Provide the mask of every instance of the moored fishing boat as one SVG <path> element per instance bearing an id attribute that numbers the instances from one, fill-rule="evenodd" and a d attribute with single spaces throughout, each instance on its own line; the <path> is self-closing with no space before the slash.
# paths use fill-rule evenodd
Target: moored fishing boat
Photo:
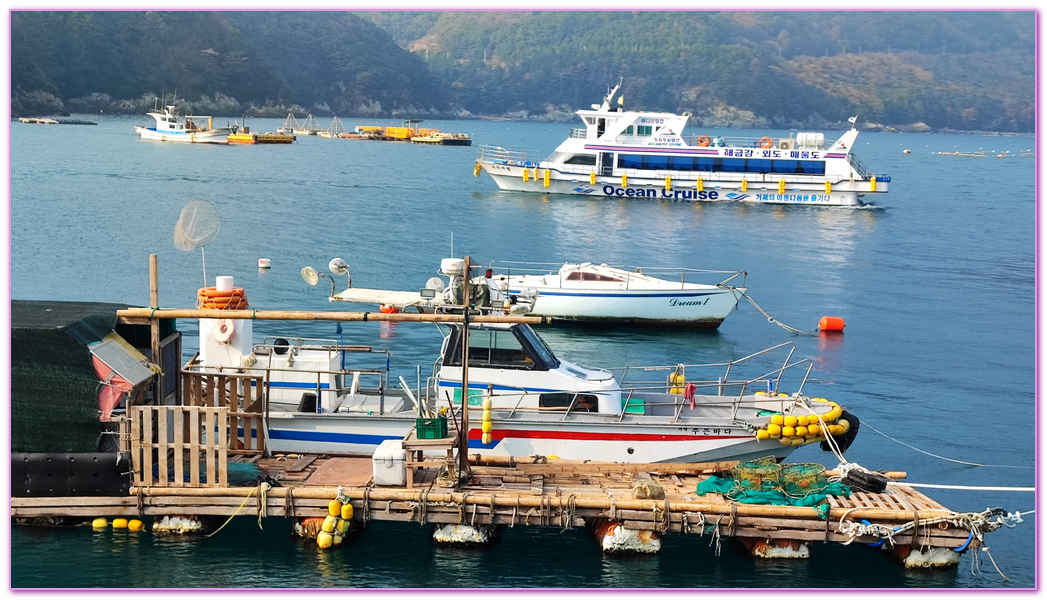
<path id="1" fill-rule="evenodd" d="M 382 441 L 404 438 L 420 418 L 438 419 L 442 408 L 453 426 L 462 422 L 462 404 L 489 413 L 470 421 L 466 432 L 470 453 L 511 456 L 554 455 L 564 459 L 627 462 L 698 462 L 787 456 L 797 447 L 831 438 L 844 451 L 856 435 L 859 421 L 834 403 L 802 394 L 812 364 L 811 360 L 792 361 L 792 344 L 783 344 L 734 361 L 700 365 L 674 365 L 611 370 L 587 368 L 557 357 L 532 328 L 522 323 L 475 323 L 467 330 L 462 324 L 449 324 L 431 374 L 412 388 L 402 376 L 394 380 L 388 353 L 368 346 L 343 344 L 336 341 L 270 337 L 255 346 L 251 319 L 200 319 L 200 354 L 183 369 L 186 374 L 213 375 L 232 371 L 264 377 L 267 432 L 266 447 L 271 452 L 300 452 L 334 454 L 372 453 Z M 791 395 L 779 392 L 789 373 L 802 379 Z M 762 365 L 757 361 L 786 353 L 780 367 Z M 463 395 L 463 356 L 468 356 L 468 393 Z"/>
<path id="2" fill-rule="evenodd" d="M 305 136 L 312 135 L 317 135 L 321 130 L 319 123 L 313 116 L 312 114 L 308 114 L 306 120 L 299 126 L 295 126 L 292 132 L 296 135 L 301 135 Z"/>
<path id="3" fill-rule="evenodd" d="M 183 118 L 178 115 L 173 105 L 166 105 L 163 110 L 153 109 L 146 114 L 155 120 L 155 127 L 135 126 L 135 131 L 142 139 L 160 141 L 188 143 L 208 143 L 227 144 L 229 135 L 235 131 L 232 127 L 213 128 L 213 116 L 188 115 Z"/>
<path id="4" fill-rule="evenodd" d="M 341 135 L 347 132 L 344 126 L 338 117 L 334 116 L 331 124 L 328 129 L 317 133 L 319 137 L 332 139 L 341 137 Z"/>
<path id="5" fill-rule="evenodd" d="M 288 135 L 294 133 L 294 130 L 301 128 L 296 118 L 293 113 L 289 113 L 281 126 L 277 129 L 277 133 Z"/>
<path id="6" fill-rule="evenodd" d="M 725 201 L 776 204 L 861 206 L 869 195 L 887 193 L 890 176 L 870 173 L 852 152 L 858 133 L 851 118 L 852 128 L 830 143 L 822 133 L 802 133 L 787 138 L 767 136 L 750 138 L 683 134 L 691 113 L 681 114 L 624 110 L 621 96 L 615 109 L 611 103 L 620 87 L 620 81 L 597 106 L 576 111 L 586 127 L 571 130 L 568 138 L 544 161 L 521 152 L 494 146 L 482 146 L 474 168 L 474 176 L 485 170 L 502 190 L 695 201 Z"/>

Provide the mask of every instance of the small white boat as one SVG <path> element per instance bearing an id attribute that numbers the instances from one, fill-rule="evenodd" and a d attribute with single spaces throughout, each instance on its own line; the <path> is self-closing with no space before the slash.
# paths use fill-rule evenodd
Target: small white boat
<path id="1" fill-rule="evenodd" d="M 544 161 L 522 152 L 495 146 L 482 146 L 474 167 L 474 176 L 486 170 L 501 190 L 572 194 L 624 198 L 642 198 L 691 201 L 723 201 L 782 204 L 860 206 L 866 196 L 887 193 L 890 176 L 870 173 L 852 153 L 859 131 L 853 126 L 835 141 L 826 141 L 824 134 L 801 132 L 787 138 L 768 136 L 749 138 L 683 134 L 691 113 L 680 114 L 623 110 L 621 95 L 618 107 L 612 108 L 612 101 L 622 82 L 605 95 L 602 103 L 577 112 L 585 127 L 571 130 L 567 139 Z"/>
<path id="2" fill-rule="evenodd" d="M 535 263 L 505 263 L 504 272 L 495 273 L 493 267 L 486 267 L 484 275 L 471 278 L 473 302 L 480 310 L 490 313 L 547 316 L 565 320 L 613 323 L 628 323 L 716 328 L 736 306 L 744 291 L 745 271 L 715 271 L 681 268 L 671 269 L 625 268 L 587 262 L 562 264 L 555 271 L 547 268 L 539 269 Z M 378 304 L 396 310 L 413 310 L 424 312 L 459 309 L 462 303 L 462 259 L 443 259 L 440 274 L 448 276 L 448 283 L 432 277 L 419 292 L 380 290 L 349 287 L 336 295 L 332 289 L 331 300 Z M 715 284 L 686 281 L 689 276 L 727 276 Z M 739 276 L 743 279 L 741 288 L 729 284 Z M 673 280 L 656 277 L 674 276 Z"/>
<path id="3" fill-rule="evenodd" d="M 824 441 L 827 434 L 844 451 L 857 433 L 859 421 L 836 404 L 802 394 L 813 362 L 792 360 L 793 344 L 783 344 L 734 361 L 701 365 L 676 365 L 620 369 L 620 373 L 581 366 L 557 357 L 535 331 L 525 324 L 475 323 L 469 329 L 468 407 L 473 408 L 466 433 L 470 453 L 517 456 L 557 456 L 564 459 L 627 462 L 694 462 L 744 460 L 767 456 L 783 459 L 800 445 Z M 449 430 L 462 421 L 462 370 L 465 327 L 449 325 L 432 373 L 412 388 L 401 375 L 394 384 L 387 353 L 367 346 L 341 344 L 333 340 L 306 340 L 290 336 L 252 344 L 252 320 L 200 319 L 200 353 L 182 372 L 215 381 L 214 375 L 232 372 L 263 377 L 267 451 L 370 455 L 383 441 L 404 438 L 419 418 L 432 418 L 446 408 Z M 779 393 L 789 373 L 800 382 L 791 394 Z M 786 357 L 777 367 L 758 362 L 785 353 Z M 489 400 L 489 426 L 481 423 L 481 411 Z"/>
<path id="4" fill-rule="evenodd" d="M 675 269 L 625 268 L 586 262 L 562 264 L 555 272 L 536 269 L 526 263 L 504 274 L 491 275 L 490 281 L 511 295 L 537 292 L 533 306 L 527 314 L 579 321 L 612 322 L 716 328 L 736 306 L 746 288 L 728 285 L 741 275 L 744 284 L 745 271 L 709 271 L 680 268 Z M 730 275 L 716 284 L 688 282 L 686 277 L 707 274 Z M 677 276 L 676 280 L 658 278 L 671 275 Z"/>
<path id="5" fill-rule="evenodd" d="M 208 143 L 227 144 L 229 135 L 236 132 L 233 127 L 213 128 L 213 117 L 209 116 L 192 115 L 183 117 L 179 116 L 172 105 L 168 105 L 162 110 L 151 110 L 146 114 L 155 120 L 155 127 L 135 126 L 136 133 L 144 140 L 149 140 L 188 143 Z"/>

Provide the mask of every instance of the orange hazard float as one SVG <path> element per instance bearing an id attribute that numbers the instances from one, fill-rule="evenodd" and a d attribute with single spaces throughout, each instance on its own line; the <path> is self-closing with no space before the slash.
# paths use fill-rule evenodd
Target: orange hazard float
<path id="1" fill-rule="evenodd" d="M 218 309 L 227 310 L 248 309 L 248 303 L 243 288 L 239 287 L 235 287 L 227 291 L 220 291 L 213 287 L 199 288 L 198 296 L 197 307 L 203 309 Z"/>
<path id="2" fill-rule="evenodd" d="M 767 149 L 773 147 L 773 140 L 769 137 L 761 137 L 759 144 L 760 148 Z"/>
<path id="3" fill-rule="evenodd" d="M 697 140 L 698 146 L 703 147 L 709 147 L 711 139 L 706 135 L 701 135 Z"/>

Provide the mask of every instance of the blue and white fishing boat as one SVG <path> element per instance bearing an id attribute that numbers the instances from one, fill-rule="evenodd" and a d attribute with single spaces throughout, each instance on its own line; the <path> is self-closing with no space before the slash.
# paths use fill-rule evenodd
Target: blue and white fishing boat
<path id="1" fill-rule="evenodd" d="M 141 126 L 135 126 L 136 133 L 144 140 L 189 143 L 210 143 L 227 144 L 229 135 L 235 132 L 232 127 L 213 128 L 213 117 L 207 116 L 193 115 L 182 117 L 177 114 L 174 106 L 168 104 L 163 110 L 152 109 L 146 114 L 155 120 L 155 126 L 151 127 Z"/>
<path id="2" fill-rule="evenodd" d="M 585 127 L 571 130 L 567 139 L 543 161 L 522 152 L 494 146 L 482 146 L 474 168 L 474 176 L 485 170 L 502 190 L 588 195 L 602 197 L 813 205 L 860 206 L 871 196 L 888 192 L 889 176 L 869 172 L 852 152 L 859 132 L 855 127 L 856 117 L 849 119 L 853 127 L 835 141 L 827 141 L 823 133 L 798 133 L 787 138 L 768 136 L 750 138 L 683 134 L 691 113 L 681 114 L 624 110 L 621 95 L 615 108 L 612 102 L 621 82 L 604 97 L 602 103 L 577 112 Z"/>

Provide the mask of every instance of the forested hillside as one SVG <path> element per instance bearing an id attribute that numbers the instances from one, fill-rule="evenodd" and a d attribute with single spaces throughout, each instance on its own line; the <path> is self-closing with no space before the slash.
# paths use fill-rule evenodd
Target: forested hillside
<path id="1" fill-rule="evenodd" d="M 345 116 L 496 116 L 552 120 L 573 119 L 573 111 L 595 102 L 621 77 L 627 106 L 645 110 L 690 111 L 700 124 L 726 126 L 824 127 L 858 114 L 861 123 L 911 129 L 1033 131 L 1035 108 L 1035 12 L 758 12 L 666 11 L 374 12 L 13 12 L 12 17 L 12 107 L 14 115 L 60 111 L 142 111 L 156 95 L 175 93 L 191 105 L 218 114 L 337 114 Z"/>

